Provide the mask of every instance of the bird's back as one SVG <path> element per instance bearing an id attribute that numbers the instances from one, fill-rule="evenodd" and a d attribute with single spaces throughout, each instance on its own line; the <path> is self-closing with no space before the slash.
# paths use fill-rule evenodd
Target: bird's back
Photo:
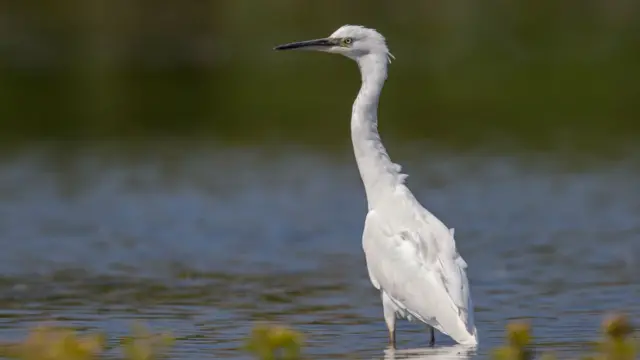
<path id="1" fill-rule="evenodd" d="M 399 312 L 424 322 L 464 344 L 477 344 L 477 339 L 473 316 L 473 309 L 466 272 L 467 265 L 457 251 L 452 229 L 448 229 L 439 219 L 422 207 L 404 184 L 398 184 L 394 191 L 372 207 L 367 216 L 363 237 L 363 244 L 370 278 L 375 287 L 386 293 L 394 302 L 398 308 Z"/>

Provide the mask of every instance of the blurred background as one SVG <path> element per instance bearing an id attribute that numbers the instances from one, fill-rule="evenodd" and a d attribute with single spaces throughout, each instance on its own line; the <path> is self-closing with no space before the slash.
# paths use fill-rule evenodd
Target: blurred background
<path id="1" fill-rule="evenodd" d="M 410 174 L 409 185 L 423 204 L 456 231 L 460 251 L 468 262 L 482 343 L 478 357 L 502 341 L 505 321 L 518 317 L 531 318 L 541 343 L 560 352 L 574 353 L 595 336 L 601 314 L 618 307 L 638 316 L 640 231 L 639 154 L 640 3 L 631 0 L 409 1 L 368 0 L 305 2 L 288 0 L 256 1 L 71 0 L 63 2 L 3 1 L 0 12 L 0 258 L 0 339 L 18 339 L 36 322 L 55 320 L 120 336 L 132 319 L 141 319 L 179 334 L 175 358 L 242 357 L 241 341 L 256 319 L 288 322 L 309 334 L 309 357 L 383 357 L 386 335 L 379 300 L 367 277 L 360 241 L 366 205 L 350 142 L 348 121 L 360 78 L 355 64 L 346 58 L 324 54 L 273 52 L 276 44 L 327 36 L 343 24 L 361 24 L 381 31 L 395 56 L 380 104 L 380 131 L 392 158 Z M 426 345 L 427 333 L 420 325 L 401 325 L 399 346 L 418 348 Z"/>
<path id="2" fill-rule="evenodd" d="M 311 2 L 184 1 L 180 3 L 157 1 L 93 0 L 46 4 L 12 1 L 3 4 L 0 33 L 3 136 L 10 138 L 72 138 L 76 139 L 163 136 L 204 136 L 226 141 L 261 141 L 272 137 L 280 141 L 344 146 L 350 105 L 358 88 L 359 76 L 352 62 L 320 56 L 281 54 L 270 50 L 278 43 L 327 35 L 345 23 L 365 24 L 383 32 L 396 58 L 380 109 L 386 137 L 423 141 L 431 140 L 446 146 L 466 146 L 491 140 L 537 147 L 548 144 L 591 147 L 633 138 L 638 129 L 637 80 L 640 61 L 638 3 L 630 0 L 552 1 L 492 1 L 484 4 L 461 1 L 409 1 L 400 6 L 389 1 Z"/>

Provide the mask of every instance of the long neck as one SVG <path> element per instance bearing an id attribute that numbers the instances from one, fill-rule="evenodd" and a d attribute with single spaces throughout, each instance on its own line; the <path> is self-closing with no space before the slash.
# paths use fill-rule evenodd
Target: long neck
<path id="1" fill-rule="evenodd" d="M 351 123 L 351 132 L 355 156 L 366 193 L 369 209 L 374 208 L 377 202 L 390 192 L 394 190 L 396 185 L 403 182 L 405 175 L 400 173 L 401 167 L 391 161 L 381 141 L 377 127 L 377 110 L 379 99 L 387 74 L 387 64 L 388 60 L 386 54 L 369 54 L 357 60 L 362 76 L 362 86 L 353 105 Z"/>

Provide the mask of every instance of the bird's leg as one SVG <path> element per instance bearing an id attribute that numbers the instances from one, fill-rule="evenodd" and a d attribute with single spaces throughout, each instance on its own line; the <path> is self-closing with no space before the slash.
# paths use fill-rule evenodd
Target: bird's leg
<path id="1" fill-rule="evenodd" d="M 431 326 L 429 326 L 430 330 L 430 340 L 429 345 L 432 347 L 436 346 L 435 345 L 435 331 L 433 327 Z"/>
<path id="2" fill-rule="evenodd" d="M 395 323 L 396 321 L 395 306 L 389 297 L 383 292 L 381 292 L 382 296 L 383 309 L 385 321 L 389 332 L 389 346 L 393 349 L 395 349 L 396 342 L 395 335 Z"/>
<path id="3" fill-rule="evenodd" d="M 389 330 L 389 347 L 393 349 L 397 348 L 396 347 L 395 334 L 395 330 Z"/>

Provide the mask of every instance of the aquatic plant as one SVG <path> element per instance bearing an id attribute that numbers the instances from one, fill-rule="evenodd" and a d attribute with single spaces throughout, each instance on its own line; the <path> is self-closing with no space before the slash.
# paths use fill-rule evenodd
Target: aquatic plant
<path id="1" fill-rule="evenodd" d="M 247 350 L 254 354 L 258 359 L 265 360 L 274 360 L 278 359 L 287 360 L 295 360 L 300 358 L 300 351 L 303 344 L 302 334 L 287 327 L 276 325 L 266 325 L 262 324 L 255 327 L 252 331 L 246 345 Z"/>
<path id="2" fill-rule="evenodd" d="M 585 360 L 635 360 L 640 354 L 639 350 L 640 346 L 637 339 L 633 337 L 634 329 L 626 315 L 620 314 L 613 314 L 604 319 L 602 326 L 603 339 L 597 343 L 596 349 L 597 355 L 586 357 Z"/>
<path id="3" fill-rule="evenodd" d="M 86 360 L 100 358 L 107 349 L 105 336 L 99 333 L 81 334 L 72 329 L 48 325 L 43 325 L 32 329 L 26 339 L 19 343 L 0 343 L 0 357 L 25 360 Z M 245 349 L 258 360 L 301 360 L 303 345 L 303 336 L 300 332 L 282 325 L 272 324 L 259 324 L 253 328 L 246 341 Z M 633 360 L 640 356 L 640 344 L 634 334 L 634 328 L 627 316 L 620 314 L 613 314 L 606 317 L 601 325 L 602 339 L 595 344 L 594 353 L 584 357 L 583 360 Z M 164 357 L 175 340 L 170 334 L 164 333 L 157 334 L 151 333 L 143 326 L 136 323 L 132 328 L 132 334 L 119 342 L 119 349 L 125 360 L 150 360 Z M 527 321 L 513 321 L 506 326 L 506 341 L 504 345 L 492 351 L 493 360 L 532 360 L 536 353 L 540 353 L 543 360 L 556 360 L 555 356 L 535 346 L 530 325 Z"/>
<path id="4" fill-rule="evenodd" d="M 78 335 L 74 330 L 66 328 L 54 326 L 43 325 L 34 328 L 23 342 L 15 344 L 3 344 L 0 348 L 0 356 L 8 358 L 31 360 L 78 360 L 91 359 L 103 352 L 105 344 L 105 337 L 101 334 Z"/>
<path id="5" fill-rule="evenodd" d="M 634 329 L 627 317 L 622 314 L 613 314 L 606 317 L 602 324 L 603 339 L 596 343 L 595 354 L 586 356 L 582 359 L 587 360 L 635 360 L 639 354 L 640 345 L 637 339 L 633 337 Z M 532 337 L 530 325 L 525 322 L 517 321 L 507 325 L 506 333 L 507 343 L 503 346 L 493 351 L 493 356 L 495 360 L 528 360 L 533 359 L 534 353 Z M 542 358 L 546 360 L 557 359 L 554 355 L 549 353 L 545 353 Z"/>
<path id="6" fill-rule="evenodd" d="M 533 352 L 531 348 L 531 335 L 530 324 L 522 321 L 514 322 L 507 325 L 507 344 L 493 351 L 495 360 L 530 360 L 533 356 Z"/>
<path id="7" fill-rule="evenodd" d="M 51 325 L 42 325 L 32 329 L 25 340 L 19 343 L 10 343 L 0 344 L 0 357 L 13 359 L 28 360 L 83 360 L 96 359 L 106 351 L 106 340 L 104 335 L 99 333 L 80 335 L 73 329 Z M 133 324 L 132 335 L 121 339 L 121 349 L 125 360 L 148 360 L 160 358 L 164 350 L 172 344 L 174 340 L 169 334 L 153 334 L 148 332 L 146 328 L 138 324 Z"/>
<path id="8" fill-rule="evenodd" d="M 161 356 L 168 348 L 172 346 L 175 340 L 170 334 L 166 333 L 154 334 L 149 332 L 147 328 L 138 323 L 135 323 L 132 329 L 133 336 L 123 338 L 121 342 L 123 354 L 125 355 L 125 359 L 136 360 L 150 360 Z"/>

